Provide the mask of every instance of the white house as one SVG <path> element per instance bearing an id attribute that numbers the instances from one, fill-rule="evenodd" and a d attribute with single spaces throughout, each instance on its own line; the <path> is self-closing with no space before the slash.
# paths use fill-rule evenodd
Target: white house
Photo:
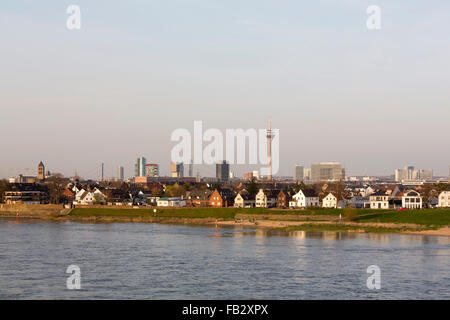
<path id="1" fill-rule="evenodd" d="M 92 192 L 86 191 L 83 189 L 76 194 L 76 198 L 75 199 L 74 204 L 81 205 L 92 205 L 95 199 L 94 197 L 94 193 Z"/>
<path id="2" fill-rule="evenodd" d="M 370 204 L 370 208 L 373 209 L 389 209 L 389 196 L 383 191 L 378 191 L 378 192 L 371 194 L 369 198 Z"/>
<path id="3" fill-rule="evenodd" d="M 75 198 L 74 204 L 79 205 L 91 205 L 98 201 L 99 202 L 105 202 L 106 197 L 99 189 L 95 188 L 94 192 L 88 191 L 82 189 L 76 193 Z"/>
<path id="4" fill-rule="evenodd" d="M 248 194 L 244 193 L 238 193 L 234 200 L 234 207 L 243 208 L 247 208 L 254 207 L 255 205 L 255 200 L 251 199 L 251 198 Z"/>
<path id="5" fill-rule="evenodd" d="M 338 206 L 338 200 L 336 196 L 331 193 L 329 193 L 324 199 L 323 197 L 322 203 L 322 207 L 325 208 L 337 208 Z"/>
<path id="6" fill-rule="evenodd" d="M 289 202 L 289 207 L 292 208 L 298 208 L 315 207 L 319 207 L 319 198 L 317 194 L 312 190 L 299 190 L 296 194 L 292 196 L 292 200 L 290 201 Z"/>
<path id="7" fill-rule="evenodd" d="M 186 202 L 184 199 L 177 197 L 172 197 L 168 198 L 161 198 L 157 200 L 157 206 L 160 207 L 184 207 L 186 206 Z"/>
<path id="8" fill-rule="evenodd" d="M 277 202 L 277 193 L 272 190 L 266 190 L 260 189 L 255 198 L 255 207 L 261 207 L 266 208 L 271 207 L 275 207 Z"/>
<path id="9" fill-rule="evenodd" d="M 418 209 L 422 208 L 422 198 L 420 194 L 417 191 L 413 190 L 407 190 L 402 196 L 402 206 L 403 208 L 412 209 Z"/>
<path id="10" fill-rule="evenodd" d="M 450 207 L 450 191 L 444 191 L 440 193 L 438 199 L 438 207 Z"/>

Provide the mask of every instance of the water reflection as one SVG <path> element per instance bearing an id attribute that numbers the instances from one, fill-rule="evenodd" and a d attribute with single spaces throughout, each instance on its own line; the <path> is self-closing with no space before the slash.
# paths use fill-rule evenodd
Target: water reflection
<path id="1" fill-rule="evenodd" d="M 12 223 L 0 223 L 0 299 L 40 299 L 69 298 L 88 299 L 92 298 L 115 299 L 266 299 L 380 299 L 450 298 L 450 276 L 448 268 L 450 261 L 450 238 L 415 235 L 296 231 L 286 233 L 278 230 L 255 230 L 239 226 L 218 229 L 207 227 L 129 223 L 95 224 L 82 224 L 70 222 L 54 223 L 35 222 L 16 225 Z M 79 292 L 65 290 L 65 269 L 70 264 L 78 264 L 82 271 L 83 290 Z M 375 292 L 368 290 L 365 284 L 367 277 L 366 268 L 373 263 L 381 267 L 383 280 L 382 290 Z"/>

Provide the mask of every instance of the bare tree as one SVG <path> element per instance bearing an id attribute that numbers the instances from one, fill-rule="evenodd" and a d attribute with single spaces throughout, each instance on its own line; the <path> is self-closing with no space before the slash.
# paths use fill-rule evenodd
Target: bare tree
<path id="1" fill-rule="evenodd" d="M 47 186 L 53 203 L 60 203 L 61 197 L 62 199 L 62 194 L 66 187 L 68 183 L 68 179 L 64 178 L 63 174 L 57 173 L 51 176 L 46 180 L 46 184 Z"/>

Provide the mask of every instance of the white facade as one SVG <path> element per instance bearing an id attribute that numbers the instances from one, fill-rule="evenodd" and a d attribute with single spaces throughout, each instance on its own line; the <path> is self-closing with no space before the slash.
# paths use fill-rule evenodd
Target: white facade
<path id="1" fill-rule="evenodd" d="M 160 207 L 185 207 L 186 205 L 186 201 L 180 198 L 172 197 L 174 198 L 161 198 L 157 200 L 157 206 Z"/>
<path id="2" fill-rule="evenodd" d="M 260 189 L 255 198 L 255 207 L 261 207 L 265 208 L 272 207 L 276 206 L 276 197 L 268 197 L 264 191 L 263 189 Z"/>
<path id="3" fill-rule="evenodd" d="M 239 194 L 235 197 L 234 202 L 234 207 L 243 208 L 255 207 L 255 200 L 247 199 L 246 199 L 240 194 Z"/>
<path id="4" fill-rule="evenodd" d="M 422 208 L 422 198 L 418 192 L 414 190 L 407 190 L 402 197 L 402 206 L 403 208 L 412 209 L 418 209 Z"/>
<path id="5" fill-rule="evenodd" d="M 331 193 L 329 193 L 324 199 L 323 197 L 322 203 L 322 207 L 325 208 L 337 208 L 338 204 L 338 200 L 337 200 L 336 196 L 335 196 Z"/>
<path id="6" fill-rule="evenodd" d="M 375 193 L 370 196 L 370 208 L 373 209 L 389 209 L 389 196 L 385 194 Z"/>
<path id="7" fill-rule="evenodd" d="M 291 201 L 289 201 L 289 207 L 292 208 L 296 208 L 315 207 L 319 207 L 319 197 L 309 197 L 304 194 L 302 190 L 298 190 L 300 191 L 294 195 L 293 196 Z"/>
<path id="8" fill-rule="evenodd" d="M 82 189 L 76 193 L 75 198 L 74 204 L 79 205 L 93 205 L 98 199 L 100 202 L 104 202 L 106 198 L 105 196 L 99 189 L 95 188 L 94 192 L 88 191 Z"/>
<path id="9" fill-rule="evenodd" d="M 450 191 L 444 191 L 440 193 L 438 199 L 438 207 L 450 207 Z"/>

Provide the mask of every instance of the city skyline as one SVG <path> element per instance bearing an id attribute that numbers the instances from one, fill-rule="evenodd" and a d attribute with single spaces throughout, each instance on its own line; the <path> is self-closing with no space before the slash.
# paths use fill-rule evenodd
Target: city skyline
<path id="1" fill-rule="evenodd" d="M 206 126 L 224 131 L 228 128 L 266 128 L 267 117 L 272 117 L 274 127 L 280 129 L 280 175 L 292 175 L 293 164 L 299 163 L 306 168 L 315 162 L 338 161 L 345 167 L 347 175 L 389 175 L 406 164 L 432 169 L 435 176 L 448 176 L 450 150 L 447 146 L 449 110 L 447 85 L 450 71 L 449 19 L 450 3 L 438 0 L 431 6 L 421 1 L 409 1 L 408 5 L 382 1 L 383 25 L 380 31 L 369 31 L 366 27 L 368 1 L 330 1 L 326 10 L 318 3 L 286 2 L 282 7 L 276 2 L 260 4 L 254 1 L 239 5 L 240 11 L 235 11 L 237 2 L 215 2 L 200 0 L 190 4 L 179 1 L 168 3 L 145 3 L 130 1 L 125 4 L 103 4 L 79 0 L 83 21 L 81 30 L 69 31 L 66 27 L 66 4 L 43 1 L 36 3 L 21 0 L 2 4 L 0 19 L 8 27 L 0 28 L 2 39 L 2 58 L 0 135 L 5 138 L 1 140 L 0 178 L 8 178 L 35 166 L 41 160 L 53 171 L 69 176 L 76 172 L 88 176 L 105 162 L 105 176 L 115 176 L 118 166 L 123 166 L 127 177 L 133 172 L 133 159 L 142 156 L 160 165 L 161 174 L 168 174 L 170 162 L 170 135 L 176 128 L 190 128 L 195 120 L 202 120 Z M 214 169 L 195 165 L 202 175 L 214 176 Z M 238 176 L 254 168 L 232 166 Z"/>

